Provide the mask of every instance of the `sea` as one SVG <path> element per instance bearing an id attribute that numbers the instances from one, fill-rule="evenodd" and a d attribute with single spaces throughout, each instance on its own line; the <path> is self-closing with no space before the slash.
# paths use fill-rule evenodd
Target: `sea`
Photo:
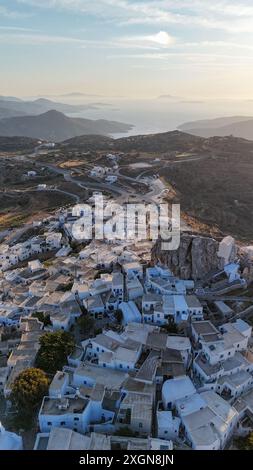
<path id="1" fill-rule="evenodd" d="M 148 134 L 171 131 L 176 129 L 182 124 L 186 122 L 219 117 L 234 116 L 245 116 L 246 119 L 253 116 L 253 100 L 211 100 L 189 101 L 185 100 L 179 101 L 173 101 L 165 99 L 136 100 L 120 99 L 111 99 L 106 99 L 89 102 L 90 108 L 77 114 L 71 115 L 74 117 L 81 117 L 89 119 L 103 119 L 123 122 L 133 126 L 129 132 L 125 133 L 112 135 L 112 137 L 120 137 L 124 136 Z"/>

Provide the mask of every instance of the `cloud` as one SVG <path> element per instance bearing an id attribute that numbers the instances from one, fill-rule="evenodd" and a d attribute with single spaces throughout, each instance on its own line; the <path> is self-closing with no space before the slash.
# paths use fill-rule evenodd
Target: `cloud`
<path id="1" fill-rule="evenodd" d="M 253 6 L 246 0 L 215 0 L 211 2 L 210 0 L 99 0 L 16 0 L 21 4 L 39 8 L 47 8 L 70 11 L 77 14 L 81 13 L 93 15 L 102 20 L 118 25 L 138 25 L 143 24 L 163 27 L 170 24 L 185 26 L 189 28 L 196 27 L 202 29 L 219 30 L 231 33 L 252 33 L 253 15 Z"/>
<path id="2" fill-rule="evenodd" d="M 112 0 L 18 0 L 19 3 L 26 4 L 34 7 L 67 10 L 79 13 L 88 13 L 96 16 L 108 21 L 127 25 L 136 24 L 159 25 L 177 24 L 189 27 L 196 26 L 200 28 L 223 30 L 227 32 L 252 32 L 253 12 L 253 7 L 245 0 L 215 0 L 212 2 L 205 0 Z"/>
<path id="3" fill-rule="evenodd" d="M 55 35 L 45 34 L 40 31 L 29 28 L 24 28 L 16 26 L 0 26 L 0 41 L 6 43 L 39 45 L 52 44 L 69 44 L 78 45 L 83 48 L 110 49 L 137 49 L 158 50 L 172 46 L 175 42 L 175 38 L 171 36 L 165 31 L 161 31 L 152 35 L 117 37 L 113 38 L 110 40 L 99 40 Z"/>
<path id="4" fill-rule="evenodd" d="M 189 66 L 206 67 L 204 66 L 222 68 L 241 66 L 245 65 L 250 68 L 253 67 L 253 65 L 249 64 L 249 56 L 242 55 L 236 56 L 233 54 L 218 53 L 194 52 L 166 52 L 161 51 L 157 52 L 152 52 L 117 54 L 107 56 L 108 59 L 121 59 L 142 60 L 144 64 L 146 60 L 149 66 L 152 60 L 165 64 L 169 67 L 174 66 L 185 67 Z"/>
<path id="5" fill-rule="evenodd" d="M 10 10 L 10 9 L 0 5 L 0 17 L 10 19 L 19 19 L 26 18 L 31 16 L 31 13 L 25 13 L 13 10 Z"/>
<path id="6" fill-rule="evenodd" d="M 10 31 L 27 32 L 37 32 L 39 31 L 31 28 L 30 28 L 14 26 L 6 26 L 0 25 L 0 30 L 5 31 Z"/>
<path id="7" fill-rule="evenodd" d="M 0 33 L 0 44 L 5 43 L 17 45 L 25 45 L 38 46 L 52 44 L 64 45 L 68 44 L 81 45 L 81 46 L 85 44 L 83 40 L 76 38 L 64 36 L 58 36 L 42 34 L 34 34 L 22 32 L 12 33 L 8 32 Z"/>

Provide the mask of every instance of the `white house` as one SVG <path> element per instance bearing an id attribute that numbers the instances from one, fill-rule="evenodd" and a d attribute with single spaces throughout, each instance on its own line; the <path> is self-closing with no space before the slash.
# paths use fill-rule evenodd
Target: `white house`
<path id="1" fill-rule="evenodd" d="M 241 278 L 239 271 L 240 267 L 239 263 L 230 263 L 224 266 L 224 270 L 228 279 L 229 283 L 231 283 L 237 281 L 243 281 Z"/>
<path id="2" fill-rule="evenodd" d="M 49 390 L 49 396 L 52 398 L 56 398 L 63 397 L 66 395 L 67 389 L 69 385 L 69 374 L 66 372 L 61 371 L 57 371 L 50 385 Z"/>
<path id="3" fill-rule="evenodd" d="M 77 296 L 79 300 L 83 300 L 90 296 L 90 292 L 88 284 L 81 283 L 76 281 L 73 285 L 71 291 L 73 293 Z"/>
<path id="4" fill-rule="evenodd" d="M 207 391 L 196 395 L 192 401 L 188 400 L 188 403 L 182 400 L 178 408 L 186 438 L 189 442 L 194 450 L 216 450 L 223 449 L 229 439 L 232 435 L 237 424 L 239 415 L 235 408 L 213 391 Z"/>
<path id="5" fill-rule="evenodd" d="M 52 325 L 53 330 L 56 331 L 58 330 L 69 331 L 73 323 L 73 319 L 71 317 L 69 313 L 60 311 L 61 310 L 56 310 L 58 311 L 52 312 L 50 314 L 50 318 Z"/>
<path id="6" fill-rule="evenodd" d="M 12 451 L 17 450 L 23 450 L 23 446 L 22 437 L 14 433 L 6 431 L 0 421 L 0 449 L 1 451 L 6 450 Z"/>
<path id="7" fill-rule="evenodd" d="M 168 335 L 166 344 L 167 348 L 180 352 L 185 366 L 187 367 L 188 364 L 191 356 L 191 343 L 189 338 L 187 337 L 176 335 Z"/>
<path id="8" fill-rule="evenodd" d="M 97 433 L 92 433 L 89 435 L 85 435 L 76 432 L 70 429 L 54 427 L 50 432 L 46 433 L 38 433 L 35 441 L 34 450 L 47 450 L 51 451 L 60 450 L 60 451 L 77 450 L 81 451 L 88 450 L 111 450 L 110 436 Z"/>
<path id="9" fill-rule="evenodd" d="M 100 334 L 95 337 L 90 339 L 83 345 L 86 350 L 86 357 L 91 358 L 98 358 L 98 365 L 103 368 L 120 369 L 126 371 L 134 370 L 137 362 L 141 354 L 142 347 L 141 343 L 124 337 L 110 330 L 105 333 Z"/>
<path id="10" fill-rule="evenodd" d="M 37 175 L 36 171 L 28 171 L 27 174 L 28 177 L 35 177 Z"/>
<path id="11" fill-rule="evenodd" d="M 138 309 L 136 305 L 133 301 L 128 301 L 130 302 L 122 302 L 119 306 L 120 311 L 121 311 L 123 316 L 122 323 L 124 325 L 128 325 L 126 324 L 134 322 L 138 323 L 141 323 L 141 314 Z"/>
<path id="12" fill-rule="evenodd" d="M 128 278 L 137 277 L 138 279 L 142 279 L 143 277 L 143 266 L 137 261 L 135 262 L 124 263 L 122 266 L 123 271 L 127 276 Z"/>
<path id="13" fill-rule="evenodd" d="M 157 437 L 158 437 L 162 439 L 169 439 L 174 440 L 178 437 L 179 433 L 179 430 L 181 421 L 179 417 L 173 415 L 171 411 L 157 411 L 156 415 L 157 423 Z"/>
<path id="14" fill-rule="evenodd" d="M 142 298 L 142 312 L 143 314 L 147 313 L 147 314 L 154 310 L 158 305 L 162 304 L 163 298 L 163 296 L 159 294 L 151 293 L 146 293 L 148 294 L 144 294 Z"/>
<path id="15" fill-rule="evenodd" d="M 129 300 L 134 300 L 140 297 L 142 297 L 143 293 L 143 287 L 141 283 L 137 277 L 133 277 L 131 278 L 126 280 L 126 284 L 127 296 Z"/>
<path id="16" fill-rule="evenodd" d="M 52 249 L 59 249 L 61 246 L 62 234 L 59 232 L 51 232 L 53 233 L 48 233 L 46 237 L 46 244 Z"/>
<path id="17" fill-rule="evenodd" d="M 117 390 L 120 389 L 128 376 L 126 372 L 122 370 L 111 369 L 109 374 L 107 368 L 101 367 L 95 364 L 89 362 L 85 362 L 73 369 L 73 377 L 71 385 L 79 388 L 83 386 L 92 387 L 97 383 L 102 384 L 109 389 L 113 389 Z"/>
<path id="18" fill-rule="evenodd" d="M 104 387 L 99 386 L 98 390 L 94 389 L 94 394 L 89 398 L 91 399 L 82 398 L 78 395 L 59 398 L 44 397 L 39 414 L 39 424 L 41 432 L 49 432 L 54 427 L 61 427 L 71 429 L 77 432 L 84 433 L 89 431 L 89 427 L 92 422 L 97 422 L 102 424 L 108 422 L 112 422 L 114 415 L 114 411 L 103 409 L 103 400 L 105 392 Z"/>
<path id="19" fill-rule="evenodd" d="M 124 278 L 123 274 L 119 272 L 115 272 L 112 276 L 112 292 L 115 297 L 117 297 L 118 300 L 121 301 L 123 300 L 124 292 Z"/>
<path id="20" fill-rule="evenodd" d="M 204 353 L 209 363 L 213 365 L 225 360 L 231 357 L 233 357 L 236 351 L 246 351 L 248 344 L 249 337 L 250 337 L 252 328 L 248 324 L 242 320 L 238 320 L 234 323 L 227 323 L 223 325 L 219 329 L 221 335 L 219 339 L 215 336 L 213 341 L 201 341 L 203 353 Z"/>
<path id="21" fill-rule="evenodd" d="M 162 388 L 162 397 L 163 405 L 165 410 L 172 410 L 176 404 L 176 401 L 182 398 L 186 398 L 190 397 L 196 393 L 196 390 L 191 380 L 187 375 L 183 377 L 178 377 L 165 381 Z"/>
<path id="22" fill-rule="evenodd" d="M 94 317 L 98 317 L 103 315 L 105 310 L 105 306 L 103 301 L 101 295 L 94 295 L 92 296 L 87 298 L 83 300 L 83 303 L 86 308 L 90 314 L 94 316 Z"/>
<path id="23" fill-rule="evenodd" d="M 116 182 L 118 178 L 116 175 L 108 175 L 105 179 L 106 182 L 112 184 Z"/>

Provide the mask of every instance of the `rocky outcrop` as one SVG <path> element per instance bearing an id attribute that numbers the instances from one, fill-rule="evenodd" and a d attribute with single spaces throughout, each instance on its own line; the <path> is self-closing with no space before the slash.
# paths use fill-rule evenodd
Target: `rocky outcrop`
<path id="1" fill-rule="evenodd" d="M 196 280 L 201 279 L 210 272 L 224 268 L 225 260 L 219 256 L 219 251 L 220 243 L 216 240 L 212 238 L 184 233 L 181 237 L 180 245 L 178 249 L 174 251 L 163 251 L 161 248 L 161 242 L 159 239 L 154 246 L 152 252 L 152 262 L 160 262 L 168 267 L 174 274 L 182 279 L 192 279 Z M 233 249 L 230 261 L 234 261 L 236 254 L 236 249 Z"/>

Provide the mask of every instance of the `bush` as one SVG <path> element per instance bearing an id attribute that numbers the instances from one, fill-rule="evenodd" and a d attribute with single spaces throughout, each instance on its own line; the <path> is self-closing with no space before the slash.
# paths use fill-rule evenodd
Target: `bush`
<path id="1" fill-rule="evenodd" d="M 236 445 L 239 450 L 253 450 L 253 432 L 251 432 L 245 437 L 239 437 L 234 440 Z"/>
<path id="2" fill-rule="evenodd" d="M 37 368 L 30 368 L 21 372 L 15 380 L 12 387 L 11 397 L 11 401 L 17 406 L 19 414 L 26 414 L 30 415 L 37 408 L 41 401 L 44 396 L 47 395 L 49 383 L 49 381 L 45 373 L 41 370 Z"/>
<path id="3" fill-rule="evenodd" d="M 81 331 L 81 333 L 86 334 L 90 332 L 94 327 L 94 325 L 95 323 L 93 318 L 86 314 L 83 314 L 78 318 L 77 323 Z"/>
<path id="4" fill-rule="evenodd" d="M 36 366 L 48 373 L 53 374 L 58 370 L 61 370 L 63 366 L 67 363 L 67 358 L 73 351 L 75 347 L 75 343 L 73 338 L 71 334 L 67 332 L 63 331 L 59 331 L 55 332 L 50 332 L 43 335 L 40 339 L 40 348 L 37 355 L 36 362 Z"/>
<path id="5" fill-rule="evenodd" d="M 36 312 L 32 314 L 32 316 L 33 318 L 37 318 L 40 322 L 44 324 L 44 326 L 47 326 L 52 325 L 49 314 L 46 314 L 42 312 Z"/>

